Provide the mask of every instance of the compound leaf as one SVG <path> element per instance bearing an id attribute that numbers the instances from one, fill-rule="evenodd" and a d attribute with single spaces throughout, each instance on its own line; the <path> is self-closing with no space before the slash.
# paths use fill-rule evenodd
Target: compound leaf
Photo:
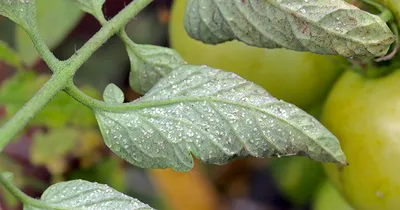
<path id="1" fill-rule="evenodd" d="M 382 56 L 386 54 L 390 46 L 394 41 L 394 35 L 384 21 L 377 16 L 361 10 L 356 7 L 341 0 L 227 0 L 187 0 L 184 23 L 186 30 L 191 37 L 209 44 L 215 44 L 237 39 L 249 45 L 265 48 L 285 48 L 298 51 L 309 51 L 320 54 L 336 54 L 348 57 L 365 57 Z"/>
<path id="2" fill-rule="evenodd" d="M 238 156 L 249 156 L 260 157 L 305 155 L 316 161 L 337 162 L 346 164 L 345 157 L 336 138 L 314 118 L 295 106 L 275 98 L 259 86 L 244 79 L 234 74 L 203 66 L 182 65 L 160 80 L 145 96 L 127 104 L 120 104 L 117 110 L 112 111 L 95 109 L 95 114 L 106 144 L 115 153 L 132 164 L 146 168 L 171 168 L 178 171 L 187 171 L 193 167 L 193 159 L 191 153 L 205 163 L 224 164 Z"/>

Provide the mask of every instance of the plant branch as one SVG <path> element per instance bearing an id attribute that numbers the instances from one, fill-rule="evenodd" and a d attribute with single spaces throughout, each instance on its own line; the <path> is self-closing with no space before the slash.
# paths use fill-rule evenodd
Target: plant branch
<path id="1" fill-rule="evenodd" d="M 28 33 L 33 44 L 41 56 L 44 61 L 49 67 L 51 71 L 55 72 L 59 71 L 61 66 L 62 66 L 62 61 L 61 61 L 55 57 L 48 47 L 40 34 L 40 33 L 37 26 L 35 24 L 32 28 L 32 33 Z"/>
<path id="2" fill-rule="evenodd" d="M 120 37 L 126 44 L 133 43 L 133 42 L 129 37 L 126 32 L 124 28 L 120 30 L 118 34 Z M 109 22 L 104 18 L 104 16 L 102 13 L 101 15 L 97 15 L 96 17 L 100 23 L 101 25 L 105 25 Z"/>
<path id="3" fill-rule="evenodd" d="M 93 98 L 87 95 L 74 85 L 71 80 L 71 82 L 64 90 L 64 91 L 77 101 L 91 109 L 97 109 L 111 111 L 115 109 L 115 105 L 105 103 L 104 101 L 101 101 Z"/>
<path id="4" fill-rule="evenodd" d="M 52 67 L 55 72 L 51 78 L 35 95 L 32 99 L 28 102 L 4 125 L 0 129 L 0 153 L 4 148 L 19 131 L 23 129 L 34 116 L 59 92 L 67 86 L 68 81 L 71 81 L 75 73 L 81 66 L 98 48 L 114 34 L 127 24 L 129 20 L 133 18 L 138 13 L 154 0 L 135 0 L 127 6 L 103 27 L 74 55 L 68 60 L 53 66 L 54 59 L 47 53 L 51 53 L 45 45 L 42 45 L 41 38 L 37 37 L 35 39 L 39 51 L 48 57 L 49 66 Z"/>
<path id="5" fill-rule="evenodd" d="M 93 98 L 87 95 L 76 87 L 73 83 L 72 81 L 64 90 L 67 94 L 68 94 L 73 98 L 89 108 L 94 108 L 102 110 L 106 110 L 110 111 L 114 110 L 118 110 L 118 109 L 115 105 L 111 105 L 99 100 Z M 127 45 L 131 44 L 135 44 L 129 37 L 126 32 L 124 28 L 123 28 L 119 31 L 118 35 L 120 36 L 121 40 L 125 42 Z M 101 11 L 96 13 L 94 16 L 100 23 L 103 26 L 107 25 L 110 22 L 105 19 L 104 15 Z"/>

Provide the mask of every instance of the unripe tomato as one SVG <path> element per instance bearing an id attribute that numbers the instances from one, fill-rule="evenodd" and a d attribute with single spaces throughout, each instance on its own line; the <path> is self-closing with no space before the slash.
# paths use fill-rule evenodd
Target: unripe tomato
<path id="1" fill-rule="evenodd" d="M 171 47 L 177 50 L 188 63 L 198 65 L 204 64 L 213 67 L 236 73 L 246 79 L 254 82 L 263 87 L 273 95 L 278 98 L 294 104 L 304 109 L 308 109 L 319 103 L 323 100 L 334 81 L 341 71 L 338 67 L 343 60 L 335 56 L 326 56 L 318 55 L 306 52 L 298 52 L 281 49 L 273 49 L 267 50 L 249 46 L 237 41 L 228 42 L 216 45 L 208 45 L 190 38 L 187 34 L 183 25 L 185 0 L 175 0 L 172 11 L 170 27 L 170 41 Z"/>
<path id="2" fill-rule="evenodd" d="M 400 68 L 386 76 L 375 79 L 368 79 L 350 71 L 346 72 L 338 81 L 329 95 L 322 114 L 322 123 L 339 139 L 342 149 L 346 155 L 349 166 L 340 168 L 333 164 L 325 164 L 328 174 L 352 205 L 358 210 L 400 210 L 400 164 L 396 161 L 400 160 Z"/>
<path id="3" fill-rule="evenodd" d="M 326 181 L 325 181 L 317 192 L 317 194 L 313 202 L 312 207 L 313 210 L 353 210 L 353 209 L 347 202 L 336 188 L 330 182 Z"/>

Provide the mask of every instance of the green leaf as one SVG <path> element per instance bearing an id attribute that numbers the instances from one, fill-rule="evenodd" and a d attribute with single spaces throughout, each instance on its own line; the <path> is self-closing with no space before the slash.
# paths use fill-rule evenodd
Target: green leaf
<path id="1" fill-rule="evenodd" d="M 121 106 L 121 111 L 94 110 L 106 144 L 114 152 L 127 161 L 140 167 L 149 168 L 172 168 L 178 171 L 187 171 L 193 167 L 193 159 L 191 153 L 205 163 L 224 164 L 238 156 L 270 157 L 274 155 L 279 156 L 305 155 L 317 161 L 321 161 L 346 163 L 345 157 L 340 148 L 338 140 L 314 118 L 295 106 L 276 99 L 259 86 L 253 83 L 249 82 L 234 74 L 203 66 L 182 65 L 165 77 L 144 96 L 135 101 Z"/>
<path id="2" fill-rule="evenodd" d="M 23 67 L 21 59 L 18 53 L 16 52 L 8 46 L 8 44 L 0 40 L 0 61 L 5 63 L 17 69 L 20 69 L 20 71 Z"/>
<path id="3" fill-rule="evenodd" d="M 123 103 L 124 101 L 124 94 L 122 90 L 118 88 L 115 84 L 110 84 L 108 85 L 107 85 L 103 94 L 103 99 L 108 103 Z"/>
<path id="4" fill-rule="evenodd" d="M 132 42 L 128 42 L 126 45 L 131 65 L 131 69 L 130 76 L 129 80 L 131 88 L 138 93 L 143 94 L 147 92 L 163 77 L 169 73 L 174 69 L 179 66 L 185 63 L 183 59 L 175 50 L 168 48 L 151 45 L 142 45 L 136 44 Z"/>
<path id="5" fill-rule="evenodd" d="M 377 16 L 361 10 L 341 0 L 244 0 L 221 1 L 215 0 L 187 0 L 184 25 L 189 35 L 194 38 L 210 44 L 215 44 L 236 39 L 250 45 L 265 48 L 285 48 L 298 51 L 309 51 L 320 54 L 336 54 L 348 57 L 365 57 L 382 56 L 386 54 L 390 46 L 394 41 L 394 35 L 384 21 Z"/>
<path id="6" fill-rule="evenodd" d="M 37 114 L 30 123 L 30 125 L 44 125 L 53 128 L 65 127 L 67 124 L 71 125 L 89 127 L 96 125 L 96 120 L 91 110 L 86 108 L 63 92 L 60 92 L 53 100 L 46 105 L 44 109 Z M 3 82 L 0 88 L 0 105 L 4 105 L 6 109 L 6 114 L 5 118 L 8 119 L 16 113 L 35 93 L 50 77 L 49 75 L 38 75 L 30 70 L 25 72 L 18 72 L 11 78 Z M 93 89 L 89 87 L 82 88 L 82 90 L 89 95 L 96 98 L 100 98 L 99 94 Z"/>
<path id="7" fill-rule="evenodd" d="M 151 210 L 152 208 L 146 204 L 141 203 L 140 201 L 123 194 L 113 189 L 106 185 L 80 180 L 75 180 L 71 181 L 58 183 L 51 186 L 45 191 L 41 197 L 41 201 L 45 202 L 46 204 L 54 206 L 60 209 L 74 209 L 87 210 L 91 209 L 102 210 L 116 209 L 121 210 Z M 24 210 L 31 210 L 48 209 L 46 208 L 38 208 L 24 204 Z"/>
<path id="8" fill-rule="evenodd" d="M 10 19 L 21 26 L 21 27 L 30 32 L 32 32 L 32 29 L 37 27 L 36 26 L 35 19 L 36 15 L 35 0 L 0 0 L 0 15 L 4 16 Z"/>
<path id="9" fill-rule="evenodd" d="M 98 19 L 103 19 L 102 7 L 105 2 L 105 0 L 75 0 L 73 1 L 77 2 L 81 9 L 82 10 L 92 15 Z"/>
<path id="10" fill-rule="evenodd" d="M 70 152 L 77 146 L 79 133 L 78 131 L 72 128 L 61 128 L 59 129 L 52 129 L 47 133 L 37 133 L 34 135 L 30 152 L 32 163 L 36 165 L 45 165 L 49 163 L 54 160 L 62 158 Z"/>
<path id="11" fill-rule="evenodd" d="M 37 12 L 37 24 L 41 35 L 48 47 L 52 49 L 62 42 L 61 41 L 65 39 L 68 34 L 80 20 L 83 14 L 73 1 L 69 0 L 36 0 Z M 15 40 L 17 49 L 24 61 L 28 65 L 32 65 L 40 56 L 26 32 L 21 28 L 17 26 L 15 34 Z"/>

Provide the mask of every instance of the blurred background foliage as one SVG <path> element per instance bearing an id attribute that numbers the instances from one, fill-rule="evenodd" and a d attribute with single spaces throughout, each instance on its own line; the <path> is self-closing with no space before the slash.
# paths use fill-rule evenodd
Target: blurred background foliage
<path id="1" fill-rule="evenodd" d="M 93 114 L 90 110 L 72 99 L 64 93 L 60 93 L 37 115 L 29 125 L 0 155 L 0 171 L 10 171 L 14 173 L 16 184 L 31 196 L 39 197 L 45 188 L 55 182 L 72 179 L 83 179 L 107 184 L 120 191 L 137 198 L 160 210 L 282 210 L 326 209 L 323 205 L 332 207 L 332 199 L 343 200 L 337 192 L 325 179 L 324 173 L 319 163 L 313 162 L 306 158 L 297 157 L 269 159 L 242 159 L 223 166 L 205 165 L 197 162 L 195 169 L 187 173 L 179 173 L 169 170 L 145 170 L 129 165 L 111 153 L 104 144 Z M 0 16 L 0 125 L 15 113 L 40 87 L 50 76 L 50 70 L 40 58 L 24 31 L 6 18 Z M 76 52 L 101 26 L 92 16 L 82 13 L 70 0 L 37 0 L 38 8 L 38 18 L 40 30 L 48 45 L 59 59 L 66 59 Z M 141 96 L 129 89 L 128 78 L 130 63 L 123 44 L 115 35 L 97 51 L 81 68 L 75 77 L 75 82 L 85 92 L 95 98 L 101 98 L 101 93 L 107 84 L 113 82 L 124 90 L 127 100 L 133 100 Z M 127 25 L 126 30 L 131 39 L 137 43 L 169 46 L 168 29 L 170 14 L 171 0 L 157 0 Z M 7 192 L 0 186 L 0 209 L 10 210 L 21 209 L 21 205 Z M 107 19 L 111 18 L 129 2 L 129 0 L 108 0 L 103 9 Z"/>

